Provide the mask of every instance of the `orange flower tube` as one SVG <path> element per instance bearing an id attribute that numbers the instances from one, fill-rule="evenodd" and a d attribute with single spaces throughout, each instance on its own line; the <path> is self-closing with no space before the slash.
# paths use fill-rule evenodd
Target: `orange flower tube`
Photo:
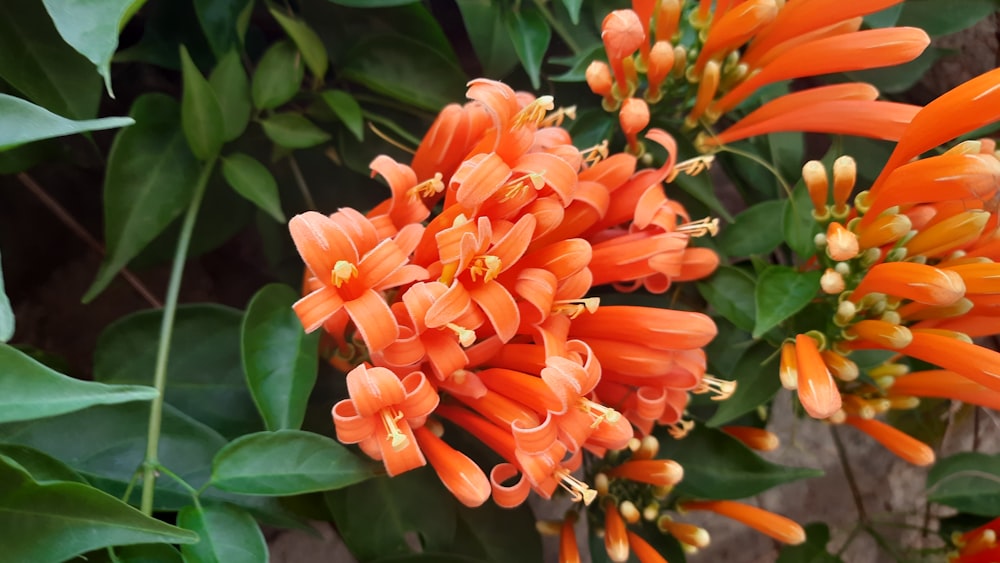
<path id="1" fill-rule="evenodd" d="M 734 501 L 726 500 L 718 500 L 714 501 L 696 501 L 684 502 L 680 506 L 683 511 L 700 510 L 707 510 L 734 520 L 769 536 L 785 544 L 794 545 L 803 543 L 806 538 L 805 532 L 800 525 L 790 519 L 760 508 Z"/>
<path id="2" fill-rule="evenodd" d="M 795 343 L 797 375 L 798 374 L 797 390 L 799 399 L 808 414 L 813 418 L 824 419 L 832 415 L 840 409 L 842 405 L 841 396 L 836 383 L 820 354 L 815 341 L 810 336 L 803 334 L 798 334 Z"/>
<path id="3" fill-rule="evenodd" d="M 923 466 L 932 464 L 936 458 L 932 449 L 922 442 L 879 420 L 862 418 L 850 415 L 846 417 L 845 422 L 869 435 L 897 456 L 915 465 Z"/>

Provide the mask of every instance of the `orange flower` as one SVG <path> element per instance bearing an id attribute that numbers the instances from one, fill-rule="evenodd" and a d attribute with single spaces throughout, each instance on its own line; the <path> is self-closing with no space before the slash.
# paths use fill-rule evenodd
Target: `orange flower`
<path id="1" fill-rule="evenodd" d="M 859 429 L 873 438 L 889 450 L 901 458 L 915 465 L 922 466 L 933 464 L 935 457 L 934 452 L 930 447 L 889 425 L 877 420 L 848 415 L 845 419 L 845 423 Z"/>
<path id="2" fill-rule="evenodd" d="M 683 467 L 675 461 L 664 459 L 649 459 L 645 460 L 629 460 L 607 472 L 608 476 L 614 478 L 622 478 L 661 487 L 671 487 L 683 480 Z"/>
<path id="3" fill-rule="evenodd" d="M 948 337 L 919 330 L 913 330 L 911 343 L 899 352 L 957 373 L 994 391 L 1000 392 L 1000 370 L 996 367 L 1000 365 L 1000 352 Z"/>
<path id="4" fill-rule="evenodd" d="M 422 450 L 444 484 L 455 497 L 466 506 L 473 507 L 480 506 L 490 497 L 491 487 L 489 481 L 478 465 L 466 456 L 452 448 L 432 432 L 425 427 L 421 427 L 414 430 L 414 434 Z"/>
<path id="5" fill-rule="evenodd" d="M 753 506 L 738 502 L 727 500 L 718 500 L 714 501 L 688 501 L 680 504 L 681 511 L 706 510 L 730 518 L 786 544 L 795 545 L 803 543 L 806 538 L 805 532 L 800 525 L 787 518 Z"/>
<path id="6" fill-rule="evenodd" d="M 572 511 L 568 511 L 565 516 L 560 528 L 560 536 L 559 563 L 581 563 L 580 555 L 574 528 L 577 518 L 576 512 Z"/>
<path id="7" fill-rule="evenodd" d="M 647 542 L 643 538 L 631 531 L 626 531 L 629 549 L 641 563 L 667 563 L 666 559 L 661 555 Z"/>
<path id="8" fill-rule="evenodd" d="M 982 385 L 972 380 L 950 371 L 944 370 L 927 370 L 896 377 L 889 391 L 890 396 L 910 396 L 936 398 L 947 398 L 996 410 L 1000 410 L 1000 392 Z"/>
<path id="9" fill-rule="evenodd" d="M 738 439 L 748 447 L 755 450 L 762 451 L 772 451 L 776 449 L 780 446 L 780 440 L 775 434 L 765 429 L 746 426 L 724 426 L 720 428 L 728 434 Z"/>
<path id="10" fill-rule="evenodd" d="M 607 553 L 610 560 L 618 563 L 622 563 L 628 560 L 629 556 L 629 540 L 625 523 L 613 500 L 609 499 L 604 503 L 605 521 L 605 529 L 604 542 Z"/>
<path id="11" fill-rule="evenodd" d="M 814 418 L 821 419 L 829 417 L 841 408 L 841 396 L 835 381 L 829 371 L 819 352 L 815 341 L 810 336 L 803 334 L 798 334 L 795 341 L 796 365 L 798 378 L 797 389 L 799 399 L 808 414 Z"/>

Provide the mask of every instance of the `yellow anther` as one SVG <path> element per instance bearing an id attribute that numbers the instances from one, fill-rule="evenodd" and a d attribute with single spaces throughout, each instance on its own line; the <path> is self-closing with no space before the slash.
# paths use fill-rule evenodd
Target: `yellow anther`
<path id="1" fill-rule="evenodd" d="M 584 161 L 587 165 L 592 166 L 595 164 L 608 157 L 608 140 L 603 140 L 600 144 L 591 146 L 580 151 Z"/>
<path id="2" fill-rule="evenodd" d="M 532 188 L 537 191 L 542 189 L 545 185 L 545 181 L 544 177 L 545 171 L 534 172 L 520 176 L 507 182 L 498 191 L 502 194 L 499 201 L 502 203 L 508 201 L 517 197 L 524 193 L 527 189 Z"/>
<path id="3" fill-rule="evenodd" d="M 591 297 L 587 298 L 572 300 L 560 300 L 554 301 L 550 311 L 553 314 L 565 314 L 571 319 L 575 319 L 585 311 L 592 314 L 596 312 L 600 303 L 600 297 Z"/>
<path id="4" fill-rule="evenodd" d="M 590 488 L 587 484 L 571 475 L 569 471 L 564 468 L 560 468 L 553 475 L 559 479 L 559 485 L 563 488 L 570 494 L 573 501 L 583 501 L 585 505 L 589 505 L 597 497 L 597 491 Z"/>
<path id="5" fill-rule="evenodd" d="M 565 119 L 576 120 L 576 106 L 561 107 L 542 119 L 540 125 L 544 127 L 553 126 L 561 126 Z"/>
<path id="6" fill-rule="evenodd" d="M 460 344 L 464 347 L 468 347 L 475 343 L 476 339 L 476 333 L 472 330 L 453 323 L 448 323 L 444 326 L 454 332 L 458 338 Z"/>
<path id="7" fill-rule="evenodd" d="M 714 155 L 702 155 L 676 164 L 666 180 L 667 182 L 671 182 L 676 178 L 679 173 L 683 172 L 690 176 L 694 176 L 706 170 L 710 169 L 715 159 Z"/>
<path id="8" fill-rule="evenodd" d="M 403 419 L 404 415 L 390 407 L 379 411 L 380 416 L 388 434 L 387 438 L 394 450 L 398 451 L 402 449 L 407 445 L 408 437 L 402 432 L 397 424 L 398 421 Z"/>
<path id="9" fill-rule="evenodd" d="M 693 429 L 695 425 L 694 421 L 681 419 L 676 423 L 667 426 L 668 432 L 674 439 L 682 439 Z"/>
<path id="10" fill-rule="evenodd" d="M 539 97 L 521 109 L 519 113 L 514 117 L 511 129 L 522 127 L 525 125 L 530 124 L 537 126 L 542 123 L 547 113 L 554 108 L 553 97 L 548 95 Z"/>
<path id="11" fill-rule="evenodd" d="M 482 277 L 482 283 L 488 283 L 497 277 L 501 271 L 502 265 L 500 258 L 494 255 L 481 255 L 475 257 L 469 267 L 470 275 L 473 281 L 477 281 L 477 277 Z"/>
<path id="12" fill-rule="evenodd" d="M 445 188 L 442 178 L 442 174 L 438 172 L 432 178 L 419 183 L 415 185 L 407 190 L 407 195 L 411 201 L 421 198 L 430 197 L 442 192 Z"/>
<path id="13" fill-rule="evenodd" d="M 621 418 L 621 414 L 613 408 L 605 406 L 585 398 L 581 397 L 578 404 L 581 410 L 595 417 L 590 427 L 597 428 L 601 423 L 606 421 L 611 424 L 615 423 Z"/>
<path id="14" fill-rule="evenodd" d="M 717 234 L 719 230 L 719 218 L 704 217 L 705 218 L 680 225 L 674 231 L 685 233 L 692 237 L 700 237 L 707 234 L 713 236 Z"/>
<path id="15" fill-rule="evenodd" d="M 733 381 L 722 380 L 706 374 L 693 392 L 697 394 L 710 393 L 714 395 L 711 399 L 717 401 L 725 400 L 732 396 L 735 391 L 737 386 L 737 382 Z"/>
<path id="16" fill-rule="evenodd" d="M 344 283 L 352 278 L 357 277 L 359 274 L 357 267 L 351 262 L 344 260 L 338 260 L 335 264 L 331 272 L 331 281 L 338 289 Z"/>

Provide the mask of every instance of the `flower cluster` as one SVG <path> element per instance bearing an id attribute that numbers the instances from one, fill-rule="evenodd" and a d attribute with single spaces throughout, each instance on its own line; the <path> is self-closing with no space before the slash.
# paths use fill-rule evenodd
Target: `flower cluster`
<path id="1" fill-rule="evenodd" d="M 335 405 L 332 412 L 338 438 L 381 460 L 390 476 L 430 463 L 450 491 L 464 504 L 475 507 L 490 498 L 507 508 L 522 503 L 531 490 L 548 499 L 559 485 L 588 504 L 597 493 L 573 475 L 586 450 L 599 455 L 628 446 L 635 433 L 648 434 L 656 423 L 681 428 L 689 393 L 729 388 L 706 374 L 705 346 L 717 332 L 714 323 L 704 314 L 659 308 L 602 305 L 591 293 L 596 286 L 663 293 L 674 283 L 710 275 L 719 261 L 711 250 L 688 246 L 691 238 L 715 231 L 711 220 L 691 221 L 683 207 L 665 196 L 662 183 L 676 173 L 674 140 L 663 131 L 650 131 L 647 138 L 665 147 L 668 157 L 661 168 L 636 170 L 636 158 L 627 154 L 608 155 L 604 146 L 578 151 L 566 130 L 557 125 L 563 115 L 548 96 L 536 98 L 482 78 L 469 83 L 469 104 L 448 106 L 438 116 L 408 165 L 380 155 L 370 169 L 385 180 L 393 194 L 365 215 L 347 207 L 329 215 L 309 211 L 290 220 L 291 237 L 308 268 L 305 296 L 293 306 L 307 331 L 323 330 L 331 341 L 332 363 L 345 371 L 349 397 Z M 504 460 L 487 472 L 442 438 L 443 422 L 454 424 L 492 449 Z"/>
<path id="2" fill-rule="evenodd" d="M 996 518 L 979 527 L 964 533 L 955 532 L 952 537 L 952 542 L 957 548 L 948 558 L 949 563 L 989 563 L 1000 559 L 1000 546 L 997 542 L 997 534 L 1000 529 L 1000 518 Z"/>
<path id="3" fill-rule="evenodd" d="M 587 68 L 586 79 L 593 92 L 603 97 L 603 107 L 610 112 L 618 110 L 623 129 L 634 151 L 634 125 L 650 114 L 647 104 L 657 104 L 671 118 L 683 121 L 683 128 L 710 127 L 764 86 L 789 79 L 897 65 L 916 58 L 930 42 L 924 30 L 906 27 L 860 30 L 863 16 L 897 4 L 902 0 L 884 0 L 869 2 L 839 2 L 828 0 L 800 0 L 793 2 L 766 0 L 700 2 L 633 0 L 633 8 L 611 12 L 602 23 L 602 38 L 609 63 L 595 61 Z M 878 90 L 864 83 L 849 83 L 818 87 L 777 97 L 717 135 L 700 134 L 696 143 L 704 152 L 755 135 L 781 131 L 803 131 L 850 134 L 896 141 L 918 106 L 877 100 Z"/>
<path id="4" fill-rule="evenodd" d="M 810 416 L 857 427 L 906 460 L 922 466 L 934 462 L 933 450 L 874 417 L 890 409 L 914 408 L 921 397 L 949 398 L 994 408 L 1000 407 L 1000 353 L 973 343 L 972 338 L 1000 333 L 1000 236 L 996 207 L 1000 166 L 994 141 L 965 141 L 932 157 L 911 160 L 923 153 L 1000 117 L 997 112 L 999 69 L 961 85 L 926 106 L 912 120 L 878 178 L 847 205 L 855 183 L 855 162 L 843 156 L 833 164 L 832 190 L 824 165 L 815 161 L 806 164 L 802 173 L 813 203 L 813 216 L 824 231 L 815 238 L 820 251 L 812 265 L 823 270 L 819 297 L 831 313 L 822 326 L 796 336 L 782 346 L 780 376 L 785 388 L 796 389 L 802 406 Z M 852 351 L 884 350 L 889 358 L 867 371 L 867 378 L 851 358 Z M 903 358 L 908 357 L 942 368 L 911 373 Z"/>

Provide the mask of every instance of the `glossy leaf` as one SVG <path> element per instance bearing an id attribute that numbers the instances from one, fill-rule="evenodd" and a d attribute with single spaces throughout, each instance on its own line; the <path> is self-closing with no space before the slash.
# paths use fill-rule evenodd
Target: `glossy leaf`
<path id="1" fill-rule="evenodd" d="M 209 82 L 215 94 L 221 113 L 223 128 L 223 141 L 233 141 L 243 133 L 249 121 L 252 108 L 250 97 L 250 90 L 247 75 L 242 65 L 238 51 L 234 49 L 221 58 L 218 64 L 209 77 Z"/>
<path id="2" fill-rule="evenodd" d="M 786 243 L 802 260 L 812 257 L 816 252 L 814 237 L 819 228 L 811 213 L 813 208 L 805 184 L 800 181 L 793 190 L 793 197 L 784 201 L 785 205 L 782 217 L 782 229 Z"/>
<path id="3" fill-rule="evenodd" d="M 496 78 L 504 77 L 520 62 L 504 23 L 504 5 L 490 0 L 457 0 L 456 2 L 460 10 L 466 30 L 484 75 Z"/>
<path id="4" fill-rule="evenodd" d="M 343 6 L 358 8 L 379 8 L 399 6 L 415 3 L 420 0 L 328 0 L 331 2 Z"/>
<path id="5" fill-rule="evenodd" d="M 186 563 L 223 563 L 236 561 L 250 563 L 268 561 L 267 545 L 260 528 L 252 516 L 244 510 L 230 505 L 210 505 L 201 507 L 188 506 L 181 510 L 177 517 L 177 526 L 198 533 L 199 542 L 182 546 L 182 552 Z"/>
<path id="6" fill-rule="evenodd" d="M 751 275 L 740 269 L 730 266 L 720 266 L 710 277 L 697 283 L 698 290 L 712 308 L 721 315 L 739 328 L 749 332 L 754 329 L 756 314 L 756 307 L 753 297 L 755 283 Z"/>
<path id="7" fill-rule="evenodd" d="M 46 9 L 62 39 L 96 66 L 99 74 L 104 78 L 106 89 L 113 97 L 110 74 L 110 62 L 118 44 L 118 34 L 132 5 L 142 3 L 141 0 L 105 0 L 98 2 L 79 0 L 43 0 Z"/>
<path id="8" fill-rule="evenodd" d="M 467 79 L 459 67 L 436 49 L 405 36 L 380 34 L 367 36 L 354 46 L 344 57 L 345 65 L 339 70 L 342 77 L 367 87 L 376 92 L 430 111 L 438 111 L 447 104 L 462 100 Z"/>
<path id="9" fill-rule="evenodd" d="M 223 120 L 220 106 L 211 86 L 192 61 L 185 47 L 180 46 L 181 57 L 183 90 L 181 106 L 181 118 L 183 131 L 193 154 L 201 160 L 208 160 L 218 154 L 223 142 Z"/>
<path id="10" fill-rule="evenodd" d="M 372 474 L 368 465 L 342 445 L 327 437 L 312 433 L 295 430 L 282 430 L 273 432 L 261 432 L 244 436 L 226 445 L 214 458 L 211 484 L 221 490 L 246 494 L 276 496 L 292 495 L 340 488 L 372 478 Z"/>
<path id="11" fill-rule="evenodd" d="M 521 3 L 519 8 L 506 13 L 506 24 L 509 38 L 513 45 L 515 51 L 531 81 L 532 87 L 537 90 L 541 87 L 540 78 L 541 66 L 551 39 L 551 28 L 537 7 L 528 3 Z"/>
<path id="12" fill-rule="evenodd" d="M 287 285 L 271 284 L 260 289 L 249 304 L 242 326 L 241 333 L 243 367 L 251 393 L 268 430 L 300 429 L 309 397 L 316 380 L 318 367 L 317 351 L 319 340 L 319 333 L 306 334 L 292 307 L 299 295 Z"/>
<path id="13" fill-rule="evenodd" d="M 277 183 L 268 168 L 252 157 L 243 153 L 234 153 L 222 158 L 222 172 L 226 181 L 236 192 L 256 205 L 280 223 L 284 223 L 286 219 L 282 211 Z"/>
<path id="14" fill-rule="evenodd" d="M 61 561 L 91 550 L 111 545 L 147 543 L 191 543 L 197 540 L 197 535 L 149 517 L 111 496 L 86 485 L 70 482 L 56 482 L 38 483 L 20 464 L 5 456 L 0 456 L 0 527 L 4 532 L 4 558 L 11 561 Z"/>
<path id="15" fill-rule="evenodd" d="M 784 202 L 777 200 L 770 200 L 754 205 L 737 215 L 733 223 L 724 227 L 717 239 L 720 249 L 729 256 L 745 257 L 754 254 L 767 254 L 776 248 L 783 240 L 783 232 L 777 227 L 783 210 Z"/>
<path id="16" fill-rule="evenodd" d="M 776 563 L 843 563 L 841 558 L 829 553 L 826 547 L 830 540 L 830 532 L 828 526 L 823 523 L 812 523 L 803 527 L 806 533 L 806 541 L 800 545 L 782 547 L 781 551 Z"/>
<path id="17" fill-rule="evenodd" d="M 488 501 L 481 506 L 473 509 L 462 506 L 457 507 L 458 512 L 457 519 L 456 547 L 454 551 L 464 553 L 483 561 L 516 561 L 520 563 L 540 562 L 543 553 L 542 542 L 535 526 L 535 518 L 529 506 L 525 504 L 513 509 L 500 508 L 495 503 Z"/>
<path id="18" fill-rule="evenodd" d="M 96 117 L 102 87 L 100 77 L 91 63 L 63 41 L 41 2 L 37 0 L 5 0 L 0 3 L 0 78 L 8 83 L 30 101 L 56 114 L 79 120 Z"/>
<path id="19" fill-rule="evenodd" d="M 579 20 L 580 12 L 583 0 L 562 0 L 562 3 L 570 17 L 571 22 L 575 25 L 579 24 Z"/>
<path id="20" fill-rule="evenodd" d="M 251 89 L 252 98 L 254 106 L 259 109 L 273 109 L 291 100 L 298 92 L 304 76 L 304 66 L 301 56 L 291 41 L 279 41 L 270 46 L 261 58 L 253 75 Z"/>
<path id="21" fill-rule="evenodd" d="M 296 113 L 281 113 L 261 120 L 261 124 L 265 133 L 275 144 L 288 149 L 300 149 L 309 148 L 324 143 L 330 139 L 330 135 L 301 115 Z"/>
<path id="22" fill-rule="evenodd" d="M 456 502 L 442 485 L 431 467 L 424 467 L 392 477 L 383 476 L 326 494 L 327 502 L 340 535 L 353 554 L 362 561 L 413 553 L 406 536 L 417 533 L 424 552 L 449 551 L 456 536 Z"/>
<path id="23" fill-rule="evenodd" d="M 755 290 L 755 299 L 757 315 L 753 334 L 754 338 L 758 338 L 805 307 L 816 295 L 819 290 L 819 281 L 822 273 L 818 271 L 800 272 L 793 268 L 785 266 L 770 266 L 763 271 L 758 278 Z"/>
<path id="24" fill-rule="evenodd" d="M 225 436 L 232 438 L 261 428 L 240 367 L 240 327 L 243 315 L 237 310 L 215 305 L 182 305 L 177 310 L 167 367 L 166 401 L 196 419 L 206 424 Z M 107 383 L 152 383 L 162 314 L 159 310 L 136 312 L 113 323 L 99 337 L 94 359 L 94 378 Z"/>
<path id="25" fill-rule="evenodd" d="M 597 145 L 611 136 L 614 129 L 618 127 L 617 120 L 601 108 L 592 108 L 578 113 L 577 118 L 565 125 L 572 136 L 574 145 L 581 149 Z"/>
<path id="26" fill-rule="evenodd" d="M 961 512 L 991 517 L 995 517 L 1000 511 L 1000 454 L 988 454 L 977 452 L 962 452 L 940 460 L 931 468 L 927 478 L 927 500 L 956 508 Z"/>
<path id="27" fill-rule="evenodd" d="M 764 342 L 757 342 L 740 357 L 733 369 L 729 372 L 737 384 L 734 394 L 728 399 L 719 403 L 719 407 L 711 418 L 705 423 L 710 427 L 717 427 L 733 421 L 746 414 L 755 411 L 758 406 L 768 403 L 776 394 L 780 388 L 780 380 L 778 374 L 779 358 L 774 347 Z"/>
<path id="28" fill-rule="evenodd" d="M 963 0 L 949 3 L 946 9 L 942 9 L 942 5 L 935 0 L 907 0 L 902 6 L 902 11 L 896 23 L 897 26 L 909 26 L 920 27 L 933 37 L 953 33 L 972 26 L 996 11 L 998 7 L 996 0 Z"/>
<path id="29" fill-rule="evenodd" d="M 154 388 L 135 385 L 107 385 L 100 383 L 75 379 L 59 373 L 36 361 L 17 349 L 5 344 L 0 344 L 0 423 L 36 419 L 72 412 L 96 405 L 152 400 L 157 394 Z"/>
<path id="30" fill-rule="evenodd" d="M 33 141 L 92 131 L 124 127 L 134 124 L 134 119 L 123 117 L 113 117 L 76 121 L 64 118 L 51 112 L 44 108 L 22 99 L 4 94 L 0 94 L 0 151 Z"/>
<path id="31" fill-rule="evenodd" d="M 564 57 L 551 57 L 548 62 L 568 67 L 566 71 L 561 74 L 549 77 L 552 82 L 580 82 L 585 81 L 585 75 L 587 67 L 595 60 L 599 60 L 606 56 L 603 44 L 598 43 L 589 49 L 576 55 Z"/>
<path id="32" fill-rule="evenodd" d="M 327 104 L 337 117 L 348 129 L 354 136 L 359 141 L 363 140 L 364 128 L 364 121 L 361 108 L 357 101 L 348 92 L 341 90 L 328 90 L 321 94 L 323 100 Z"/>
<path id="33" fill-rule="evenodd" d="M 306 65 L 317 79 L 321 80 L 326 73 L 328 66 L 328 58 L 326 49 L 316 32 L 303 21 L 285 15 L 271 7 L 270 12 L 293 41 L 304 59 Z"/>
<path id="34" fill-rule="evenodd" d="M 167 544 L 138 544 L 140 545 L 117 546 L 113 549 L 115 559 L 111 559 L 107 549 L 95 552 L 91 552 L 80 556 L 79 559 L 85 559 L 87 563 L 185 563 L 180 552 L 172 546 Z"/>
<path id="35" fill-rule="evenodd" d="M 780 466 L 765 460 L 734 438 L 722 431 L 697 424 L 689 435 L 682 440 L 674 440 L 665 435 L 661 439 L 660 457 L 675 460 L 685 468 L 684 478 L 675 488 L 675 492 L 703 499 L 740 499 L 752 496 L 781 484 L 805 478 L 821 476 L 823 472 L 817 469 Z M 655 432 L 666 434 L 662 429 Z"/>
<path id="36" fill-rule="evenodd" d="M 26 446 L 14 444 L 0 444 L 0 456 L 5 456 L 13 460 L 29 473 L 34 480 L 38 482 L 56 481 L 75 482 L 87 484 L 84 478 L 71 468 L 60 461 L 40 451 Z"/>
<path id="37" fill-rule="evenodd" d="M 200 167 L 187 145 L 180 124 L 180 108 L 175 100 L 163 94 L 144 94 L 134 102 L 130 114 L 137 124 L 117 134 L 110 152 L 104 184 L 104 213 L 106 254 L 95 280 L 84 296 L 84 303 L 93 300 L 125 265 L 176 218 L 188 205 Z"/>
<path id="38" fill-rule="evenodd" d="M 9 341 L 13 336 L 15 329 L 15 319 L 11 304 L 5 291 L 2 262 L 2 257 L 0 257 L 0 344 Z"/>
<path id="39" fill-rule="evenodd" d="M 212 51 L 217 57 L 221 57 L 232 49 L 240 44 L 240 37 L 238 31 L 238 25 L 241 14 L 254 1 L 250 0 L 194 0 L 194 6 L 198 20 Z"/>

